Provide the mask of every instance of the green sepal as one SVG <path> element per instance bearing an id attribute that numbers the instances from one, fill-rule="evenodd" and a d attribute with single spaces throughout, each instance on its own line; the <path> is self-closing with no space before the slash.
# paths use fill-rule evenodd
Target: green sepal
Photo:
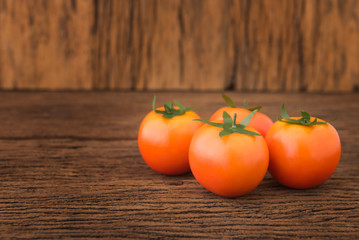
<path id="1" fill-rule="evenodd" d="M 263 136 L 261 134 L 251 131 L 244 129 L 242 129 L 238 131 L 233 131 L 236 132 L 248 135 L 261 136 Z"/>
<path id="2" fill-rule="evenodd" d="M 169 102 L 165 102 L 164 105 L 165 111 L 170 114 L 172 113 L 173 105 L 173 104 Z"/>
<path id="3" fill-rule="evenodd" d="M 223 93 L 222 92 L 222 97 L 229 107 L 236 108 L 236 106 L 232 99 L 228 96 Z"/>
<path id="4" fill-rule="evenodd" d="M 235 117 L 233 120 L 231 117 L 225 110 L 223 113 L 223 123 L 210 122 L 210 121 L 202 119 L 194 119 L 194 121 L 198 121 L 202 122 L 211 126 L 222 128 L 222 129 L 219 134 L 220 138 L 221 137 L 234 133 L 246 134 L 247 135 L 262 136 L 261 134 L 244 129 L 249 123 L 253 116 L 257 111 L 258 110 L 255 110 L 248 115 L 242 120 L 241 124 L 236 124 L 235 121 Z"/>
<path id="5" fill-rule="evenodd" d="M 154 95 L 153 102 L 152 103 L 152 107 L 153 111 L 157 110 L 155 108 L 156 99 L 156 95 Z"/>
<path id="6" fill-rule="evenodd" d="M 230 129 L 225 129 L 221 130 L 221 132 L 219 134 L 220 138 L 221 137 L 234 133 L 234 131 Z"/>
<path id="7" fill-rule="evenodd" d="M 181 103 L 175 100 L 174 103 L 175 101 L 175 103 L 179 108 L 181 114 L 184 114 L 185 113 L 185 109 Z"/>
<path id="8" fill-rule="evenodd" d="M 228 129 L 232 127 L 233 120 L 232 119 L 230 115 L 225 111 L 223 113 L 223 127 L 224 129 Z"/>
<path id="9" fill-rule="evenodd" d="M 310 114 L 304 111 L 301 111 L 302 118 L 310 120 L 310 116 L 311 118 Z"/>
<path id="10" fill-rule="evenodd" d="M 208 125 L 216 127 L 223 128 L 223 124 L 221 123 L 211 122 L 207 120 L 201 119 L 193 119 L 193 121 L 198 121 Z"/>
<path id="11" fill-rule="evenodd" d="M 258 111 L 262 109 L 262 106 L 258 106 L 251 108 L 250 109 L 247 103 L 246 99 L 244 99 L 243 102 L 243 107 L 248 110 L 251 111 L 257 110 Z"/>
<path id="12" fill-rule="evenodd" d="M 258 111 L 262 109 L 262 106 L 258 106 L 251 108 L 247 108 L 247 110 L 252 111 L 257 110 Z"/>
<path id="13" fill-rule="evenodd" d="M 283 118 L 278 118 L 278 121 L 284 122 L 290 124 L 294 124 L 306 126 L 322 125 L 328 123 L 327 121 L 323 122 L 318 122 L 318 119 L 316 118 L 312 121 L 310 120 L 311 118 L 310 114 L 308 112 L 302 111 L 301 112 L 302 117 L 299 119 L 291 119 L 285 109 L 285 105 L 283 104 L 282 103 L 281 112 L 281 117 Z M 333 121 L 337 119 L 332 120 Z"/>
<path id="14" fill-rule="evenodd" d="M 286 119 L 290 119 L 290 118 L 285 109 L 285 104 L 282 104 L 281 110 L 281 114 L 282 118 Z"/>
<path id="15" fill-rule="evenodd" d="M 252 118 L 253 118 L 254 114 L 259 110 L 255 110 L 253 111 L 249 114 L 242 120 L 240 124 L 244 126 L 247 126 Z"/>
<path id="16" fill-rule="evenodd" d="M 243 107 L 246 109 L 248 109 L 248 105 L 246 99 L 244 99 L 243 102 Z"/>
<path id="17" fill-rule="evenodd" d="M 181 103 L 175 100 L 175 104 L 177 105 L 179 109 L 176 109 L 173 103 L 171 102 L 165 102 L 164 105 L 164 109 L 166 110 L 157 110 L 155 107 L 156 100 L 156 96 L 155 94 L 153 100 L 152 104 L 152 108 L 155 113 L 162 114 L 162 118 L 163 117 L 170 119 L 176 116 L 179 116 L 184 114 L 187 112 L 192 110 L 192 108 L 188 107 L 184 107 Z"/>
<path id="18" fill-rule="evenodd" d="M 222 97 L 229 107 L 236 108 L 236 106 L 232 99 L 228 96 L 223 93 L 222 96 Z M 246 100 L 244 98 L 243 103 L 243 107 L 248 110 L 251 111 L 257 110 L 258 111 L 262 109 L 262 106 L 258 106 L 251 108 L 249 108 Z"/>

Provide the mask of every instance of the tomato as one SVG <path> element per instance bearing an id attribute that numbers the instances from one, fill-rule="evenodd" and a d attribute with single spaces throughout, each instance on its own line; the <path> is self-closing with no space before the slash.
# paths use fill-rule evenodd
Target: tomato
<path id="1" fill-rule="evenodd" d="M 299 121 L 300 117 L 287 117 L 288 120 L 280 121 L 275 122 L 267 134 L 265 138 L 268 145 L 270 158 L 269 169 L 270 174 L 280 183 L 285 186 L 298 189 L 302 189 L 314 187 L 326 181 L 334 172 L 339 162 L 341 153 L 341 145 L 339 135 L 333 126 L 329 123 L 327 123 L 320 119 L 313 118 L 308 115 L 307 122 L 311 121 L 313 125 L 304 125 L 289 123 L 286 121 Z M 319 126 L 314 122 L 318 122 Z"/>
<path id="2" fill-rule="evenodd" d="M 263 179 L 268 167 L 269 160 L 268 149 L 264 137 L 259 134 L 254 128 L 248 127 L 243 129 L 257 133 L 257 136 L 233 132 L 220 138 L 219 133 L 224 130 L 222 128 L 206 124 L 199 129 L 195 134 L 192 139 L 189 151 L 189 159 L 191 171 L 198 182 L 206 189 L 216 194 L 227 197 L 237 197 L 251 192 Z"/>
<path id="3" fill-rule="evenodd" d="M 223 107 L 215 112 L 212 116 L 211 115 L 210 121 L 214 121 L 223 120 L 222 116 L 223 112 L 227 112 L 233 119 L 235 113 L 237 116 L 237 121 L 235 122 L 239 123 L 249 114 L 254 110 L 259 110 L 261 109 L 260 105 L 259 107 L 255 107 L 251 109 L 248 108 L 246 101 L 244 101 L 244 108 L 240 108 L 236 106 L 231 98 L 224 94 L 221 95 L 224 100 L 228 105 L 227 107 Z M 256 112 L 249 124 L 248 126 L 255 128 L 261 135 L 265 136 L 267 132 L 273 124 L 273 121 L 266 115 L 260 112 Z"/>
<path id="4" fill-rule="evenodd" d="M 248 126 L 255 128 L 261 135 L 265 136 L 267 132 L 273 124 L 273 121 L 266 115 L 260 112 L 257 112 L 252 119 Z M 231 117 L 233 117 L 236 112 L 237 116 L 237 123 L 241 123 L 239 122 L 252 111 L 249 110 L 244 108 L 242 108 L 222 107 L 222 108 L 218 110 L 211 116 L 210 121 L 224 120 L 222 118 L 222 114 L 224 111 L 228 112 Z"/>
<path id="5" fill-rule="evenodd" d="M 202 124 L 203 123 L 194 121 L 192 120 L 200 118 L 196 113 L 190 110 L 186 111 L 181 115 L 177 115 L 170 118 L 163 117 L 163 114 L 157 112 L 161 111 L 165 112 L 166 108 L 162 107 L 154 110 L 147 114 L 140 126 L 138 134 L 138 144 L 140 152 L 147 165 L 155 171 L 163 174 L 172 175 L 184 174 L 190 170 L 188 158 L 188 152 L 191 140 L 193 135 Z M 173 107 L 172 110 L 178 110 L 178 107 Z"/>

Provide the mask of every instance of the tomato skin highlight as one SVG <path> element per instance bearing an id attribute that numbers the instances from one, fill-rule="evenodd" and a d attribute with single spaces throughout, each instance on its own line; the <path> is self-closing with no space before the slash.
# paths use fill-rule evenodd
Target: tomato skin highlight
<path id="1" fill-rule="evenodd" d="M 220 128 L 207 125 L 203 125 L 193 136 L 189 151 L 189 161 L 192 172 L 197 181 L 206 189 L 216 194 L 226 197 L 236 197 L 241 196 L 250 192 L 262 181 L 267 170 L 269 161 L 269 155 L 266 143 L 262 136 L 251 136 L 243 134 L 235 133 L 221 137 L 219 137 Z M 245 129 L 257 132 L 255 129 L 248 127 Z"/>
<path id="2" fill-rule="evenodd" d="M 270 156 L 269 171 L 273 178 L 283 185 L 291 188 L 302 189 L 311 188 L 319 185 L 326 181 L 334 172 L 340 160 L 341 150 L 341 145 L 339 135 L 333 126 L 329 123 L 321 125 L 307 126 L 286 123 L 277 121 L 268 132 L 265 138 L 267 142 Z M 299 119 L 299 117 L 294 117 L 291 119 Z M 318 122 L 325 122 L 322 120 L 318 119 Z M 311 117 L 311 122 L 315 119 Z"/>
<path id="3" fill-rule="evenodd" d="M 190 170 L 188 158 L 188 152 L 191 140 L 193 135 L 202 124 L 201 122 L 192 120 L 201 118 L 191 110 L 180 116 L 176 116 L 170 119 L 164 117 L 160 114 L 150 111 L 146 116 L 141 123 L 138 134 L 138 144 L 140 152 L 147 165 L 155 171 L 167 175 L 177 175 L 186 173 Z M 164 110 L 164 108 L 162 107 L 157 110 Z"/>
<path id="4" fill-rule="evenodd" d="M 261 135 L 265 136 L 268 131 L 273 124 L 273 121 L 266 115 L 260 112 L 256 112 L 248 125 L 249 126 L 255 128 Z M 237 116 L 236 123 L 240 123 L 247 115 L 251 113 L 251 111 L 247 109 L 241 108 L 223 107 L 218 110 L 211 116 L 210 121 L 222 121 L 223 119 L 222 115 L 225 110 L 233 119 L 233 117 L 236 112 Z"/>

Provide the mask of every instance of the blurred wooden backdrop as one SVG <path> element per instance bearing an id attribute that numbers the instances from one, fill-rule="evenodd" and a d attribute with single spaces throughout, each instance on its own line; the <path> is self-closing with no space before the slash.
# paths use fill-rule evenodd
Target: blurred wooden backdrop
<path id="1" fill-rule="evenodd" d="M 313 91 L 359 91 L 359 0 L 298 0 L 294 1 L 282 0 L 0 0 L 0 89 L 119 89 L 136 90 L 151 89 L 216 90 L 231 89 L 247 91 Z"/>

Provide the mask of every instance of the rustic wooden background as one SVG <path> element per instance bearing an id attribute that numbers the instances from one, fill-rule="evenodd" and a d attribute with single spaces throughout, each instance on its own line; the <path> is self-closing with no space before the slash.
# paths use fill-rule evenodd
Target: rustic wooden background
<path id="1" fill-rule="evenodd" d="M 296 1 L 276 0 L 209 0 L 205 1 L 177 0 L 19 0 L 0 0 L 0 89 L 65 89 L 82 90 L 101 89 L 148 90 L 161 89 L 204 90 L 283 91 L 307 91 L 312 92 L 359 91 L 359 0 L 300 0 Z"/>

